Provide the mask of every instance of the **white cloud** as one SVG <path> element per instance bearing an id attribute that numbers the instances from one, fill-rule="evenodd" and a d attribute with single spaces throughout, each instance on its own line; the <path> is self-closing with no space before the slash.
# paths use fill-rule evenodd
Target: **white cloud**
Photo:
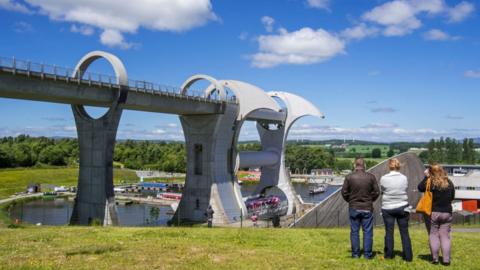
<path id="1" fill-rule="evenodd" d="M 422 26 L 422 21 L 417 17 L 423 14 L 427 14 L 431 16 L 440 15 L 446 16 L 450 22 L 458 22 L 463 20 L 471 14 L 474 10 L 473 4 L 464 1 L 454 7 L 449 7 L 444 0 L 393 0 L 385 3 L 376 7 L 362 15 L 362 19 L 365 21 L 377 24 L 384 27 L 383 32 L 384 36 L 403 36 L 411 33 Z"/>
<path id="2" fill-rule="evenodd" d="M 398 127 L 398 125 L 394 123 L 372 123 L 362 127 L 365 128 L 374 128 L 383 129 L 390 128 L 394 128 Z"/>
<path id="3" fill-rule="evenodd" d="M 421 21 L 416 18 L 415 15 L 417 13 L 417 9 L 405 1 L 399 0 L 395 0 L 376 7 L 370 11 L 363 14 L 362 18 L 367 21 L 373 22 L 381 25 L 385 26 L 383 33 L 386 36 L 402 36 L 410 33 L 414 30 L 418 28 L 422 25 Z"/>
<path id="4" fill-rule="evenodd" d="M 394 108 L 390 107 L 378 107 L 376 108 L 372 108 L 369 110 L 373 113 L 394 113 L 398 111 Z"/>
<path id="5" fill-rule="evenodd" d="M 363 39 L 367 37 L 376 36 L 379 31 L 379 29 L 375 27 L 370 27 L 363 23 L 362 23 L 358 25 L 350 28 L 347 28 L 340 33 L 340 36 L 346 40 L 359 40 Z"/>
<path id="6" fill-rule="evenodd" d="M 447 7 L 447 6 L 444 1 L 445 0 L 409 0 L 411 1 L 407 1 L 415 10 L 417 12 L 426 12 L 430 14 L 438 14 L 444 12 L 444 11 Z"/>
<path id="7" fill-rule="evenodd" d="M 6 9 L 6 10 L 19 12 L 29 14 L 32 12 L 23 4 L 12 0 L 0 0 L 0 8 Z"/>
<path id="8" fill-rule="evenodd" d="M 121 31 L 108 29 L 103 31 L 100 37 L 102 44 L 112 47 L 116 46 L 123 49 L 127 49 L 133 46 L 131 45 L 133 44 L 125 42 L 123 36 L 120 32 Z"/>
<path id="9" fill-rule="evenodd" d="M 31 24 L 28 23 L 23 21 L 18 21 L 20 22 L 16 22 L 13 26 L 14 31 L 18 33 L 32 32 L 34 30 Z"/>
<path id="10" fill-rule="evenodd" d="M 383 142 L 406 141 L 427 141 L 433 138 L 446 137 L 450 137 L 459 139 L 467 137 L 474 137 L 478 135 L 478 129 L 461 129 L 439 130 L 431 128 L 421 128 L 417 129 L 413 128 L 410 129 L 397 127 L 397 124 L 371 124 L 360 128 L 354 127 L 319 126 L 308 126 L 310 125 L 294 126 L 291 130 L 288 139 L 307 139 L 314 140 L 335 139 L 352 138 L 358 140 L 362 140 Z"/>
<path id="11" fill-rule="evenodd" d="M 263 35 L 258 38 L 260 52 L 253 55 L 253 66 L 262 68 L 266 68 L 284 64 L 309 64 L 322 62 L 344 52 L 345 46 L 345 42 L 335 35 L 330 33 L 323 29 L 303 28 L 297 31 L 289 32 L 284 29 L 280 29 L 279 34 L 267 35 Z"/>
<path id="12" fill-rule="evenodd" d="M 76 132 L 76 126 L 63 126 L 63 131 Z"/>
<path id="13" fill-rule="evenodd" d="M 468 2 L 463 1 L 448 11 L 449 22 L 461 22 L 473 13 L 475 9 L 474 5 Z"/>
<path id="14" fill-rule="evenodd" d="M 273 26 L 275 22 L 275 20 L 271 17 L 267 16 L 263 16 L 261 19 L 262 24 L 263 24 L 266 31 L 268 32 L 272 32 L 273 30 Z"/>
<path id="15" fill-rule="evenodd" d="M 457 36 L 452 36 L 445 32 L 438 29 L 433 29 L 424 33 L 424 39 L 434 41 L 444 41 L 457 40 L 461 38 Z"/>
<path id="16" fill-rule="evenodd" d="M 78 26 L 74 24 L 70 27 L 70 31 L 74 33 L 79 33 L 86 36 L 90 36 L 94 34 L 95 33 L 95 29 L 93 27 L 84 25 Z"/>
<path id="17" fill-rule="evenodd" d="M 152 132 L 152 133 L 157 134 L 162 134 L 166 133 L 166 131 L 162 129 L 156 128 L 158 129 L 154 129 Z"/>
<path id="18" fill-rule="evenodd" d="M 244 31 L 242 31 L 238 37 L 239 39 L 243 41 L 247 39 L 249 35 L 248 32 Z"/>
<path id="19" fill-rule="evenodd" d="M 142 0 L 130 1 L 108 0 L 97 1 L 93 0 L 86 0 L 82 1 L 72 0 L 52 1 L 54 0 L 36 0 L 10 1 L 0 0 L 0 7 L 11 10 L 23 12 L 34 11 L 48 16 L 50 19 L 55 20 L 71 22 L 98 28 L 102 30 L 101 41 L 106 45 L 124 47 L 129 43 L 124 42 L 123 33 L 135 33 L 138 29 L 142 27 L 153 30 L 162 31 L 172 31 L 176 32 L 185 31 L 205 24 L 209 21 L 218 19 L 213 12 L 210 0 Z M 29 8 L 20 3 L 27 3 Z"/>
<path id="20" fill-rule="evenodd" d="M 306 2 L 309 7 L 321 9 L 329 10 L 330 2 L 330 0 L 307 0 Z"/>
<path id="21" fill-rule="evenodd" d="M 464 76 L 468 78 L 480 78 L 480 70 L 467 70 L 466 72 L 465 70 Z"/>
<path id="22" fill-rule="evenodd" d="M 432 128 L 411 129 L 398 127 L 396 123 L 374 123 L 359 127 L 349 127 L 327 126 L 304 124 L 294 125 L 290 132 L 288 139 L 310 139 L 315 140 L 353 138 L 359 140 L 366 140 L 383 142 L 402 141 L 427 141 L 432 138 L 449 137 L 460 139 L 467 137 L 478 137 L 480 129 L 469 129 L 457 128 L 440 130 Z M 140 129 L 120 127 L 117 133 L 117 139 L 159 140 L 169 140 L 184 141 L 185 138 L 181 128 L 170 128 L 168 124 L 152 128 Z M 30 126 L 18 128 L 6 127 L 0 127 L 0 137 L 9 136 L 17 136 L 21 134 L 27 134 L 31 136 L 70 137 L 77 138 L 76 129 L 72 122 L 66 125 L 36 126 Z M 242 129 L 240 136 L 240 141 L 251 140 L 259 140 L 258 133 L 253 122 L 247 122 Z"/>

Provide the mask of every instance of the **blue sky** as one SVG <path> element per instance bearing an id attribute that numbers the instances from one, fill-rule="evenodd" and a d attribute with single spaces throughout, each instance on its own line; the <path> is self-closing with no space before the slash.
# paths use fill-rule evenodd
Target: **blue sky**
<path id="1" fill-rule="evenodd" d="M 86 53 L 92 50 L 104 50 L 117 54 L 125 64 L 130 78 L 178 86 L 192 74 L 203 73 L 221 79 L 245 80 L 266 90 L 284 90 L 304 96 L 326 114 L 326 119 L 305 118 L 296 124 L 290 133 L 290 139 L 362 139 L 380 141 L 424 141 L 433 137 L 448 136 L 459 138 L 480 136 L 478 124 L 480 92 L 480 6 L 477 1 L 429 0 L 401 0 L 391 1 L 369 0 L 269 0 L 256 1 L 162 0 L 153 1 L 87 0 L 83 1 L 65 0 L 0 0 L 0 55 L 71 67 Z M 0 137 L 25 133 L 35 136 L 76 136 L 72 113 L 67 105 L 5 99 L 0 99 Z M 126 111 L 122 117 L 118 137 L 141 139 L 182 139 L 178 116 Z M 248 123 L 242 131 L 242 139 L 257 139 L 253 125 Z M 101 62 L 92 66 L 91 71 L 112 73 L 107 65 Z"/>

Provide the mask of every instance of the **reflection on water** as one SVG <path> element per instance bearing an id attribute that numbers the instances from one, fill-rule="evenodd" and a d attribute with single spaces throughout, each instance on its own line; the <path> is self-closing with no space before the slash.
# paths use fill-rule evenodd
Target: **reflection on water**
<path id="1" fill-rule="evenodd" d="M 10 208 L 9 213 L 12 220 L 18 219 L 22 222 L 32 224 L 40 223 L 44 225 L 65 225 L 69 223 L 73 208 L 73 202 L 63 198 L 54 198 L 56 199 L 45 200 L 41 199 L 17 204 Z M 132 204 L 128 205 L 117 205 L 117 212 L 120 226 L 165 226 L 172 216 L 172 211 L 170 206 L 159 206 L 144 204 Z M 301 183 L 293 183 L 295 190 L 302 198 L 305 203 L 316 203 L 320 202 L 340 188 L 339 186 L 329 186 L 326 192 L 319 194 L 309 195 L 309 185 Z M 248 197 L 255 191 L 257 184 L 244 183 L 241 187 L 242 197 Z M 273 189 L 271 194 L 284 196 L 282 194 L 276 194 Z"/>
<path id="2" fill-rule="evenodd" d="M 64 198 L 56 198 L 52 200 L 45 200 L 41 199 L 17 204 L 10 209 L 10 216 L 13 220 L 18 219 L 22 222 L 32 224 L 40 223 L 44 225 L 65 225 L 69 223 L 73 208 L 73 202 L 69 201 Z M 166 226 L 167 222 L 171 219 L 171 208 L 168 206 L 159 206 L 144 204 L 131 204 L 129 205 L 117 205 L 117 212 L 120 226 Z"/>
<path id="3" fill-rule="evenodd" d="M 330 195 L 342 187 L 340 186 L 328 186 L 327 190 L 323 193 L 316 194 L 312 195 L 309 194 L 309 185 L 302 183 L 293 183 L 296 193 L 301 196 L 302 200 L 306 203 L 318 203 L 324 200 Z M 242 196 L 247 197 L 254 193 L 257 187 L 257 183 L 244 183 L 241 187 Z"/>

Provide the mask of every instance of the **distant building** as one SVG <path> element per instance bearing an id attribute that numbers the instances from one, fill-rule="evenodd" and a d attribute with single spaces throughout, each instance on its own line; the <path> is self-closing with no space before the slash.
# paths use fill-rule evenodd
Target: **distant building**
<path id="1" fill-rule="evenodd" d="M 427 148 L 421 148 L 413 147 L 408 150 L 410 152 L 420 153 L 425 151 L 429 151 L 428 150 Z"/>
<path id="2" fill-rule="evenodd" d="M 477 171 L 471 171 L 463 176 L 450 176 L 450 178 L 453 183 L 455 187 L 455 198 L 454 209 L 457 211 L 461 211 L 478 212 L 480 207 L 480 171 L 476 170 Z"/>
<path id="3" fill-rule="evenodd" d="M 312 169 L 311 172 L 312 175 L 321 176 L 333 176 L 334 174 L 334 173 L 333 169 L 327 168 L 325 169 Z"/>
<path id="4" fill-rule="evenodd" d="M 34 193 L 41 192 L 41 188 L 40 184 L 36 183 L 30 183 L 27 187 L 27 193 Z"/>
<path id="5" fill-rule="evenodd" d="M 332 145 L 331 148 L 334 149 L 341 149 L 346 150 L 348 148 L 349 144 L 344 144 L 346 143 L 339 145 Z"/>
<path id="6" fill-rule="evenodd" d="M 480 165 L 475 165 L 457 164 L 441 164 L 441 165 L 447 173 L 448 175 L 455 176 L 461 176 L 473 171 L 480 170 Z M 429 166 L 429 164 L 425 164 L 425 166 Z"/>

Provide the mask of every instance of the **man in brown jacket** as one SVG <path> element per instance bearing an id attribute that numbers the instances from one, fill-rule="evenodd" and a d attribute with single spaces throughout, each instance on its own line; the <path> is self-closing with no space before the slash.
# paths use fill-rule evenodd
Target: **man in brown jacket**
<path id="1" fill-rule="evenodd" d="M 360 227 L 362 227 L 363 233 L 363 238 L 364 258 L 369 259 L 373 257 L 372 249 L 373 241 L 373 202 L 379 197 L 380 193 L 376 178 L 374 175 L 365 171 L 365 163 L 363 159 L 360 158 L 355 160 L 355 167 L 354 172 L 346 176 L 342 189 L 342 195 L 345 201 L 349 202 L 349 211 L 351 230 L 350 237 L 351 241 L 352 255 L 353 258 L 360 258 L 360 240 L 359 233 Z"/>

